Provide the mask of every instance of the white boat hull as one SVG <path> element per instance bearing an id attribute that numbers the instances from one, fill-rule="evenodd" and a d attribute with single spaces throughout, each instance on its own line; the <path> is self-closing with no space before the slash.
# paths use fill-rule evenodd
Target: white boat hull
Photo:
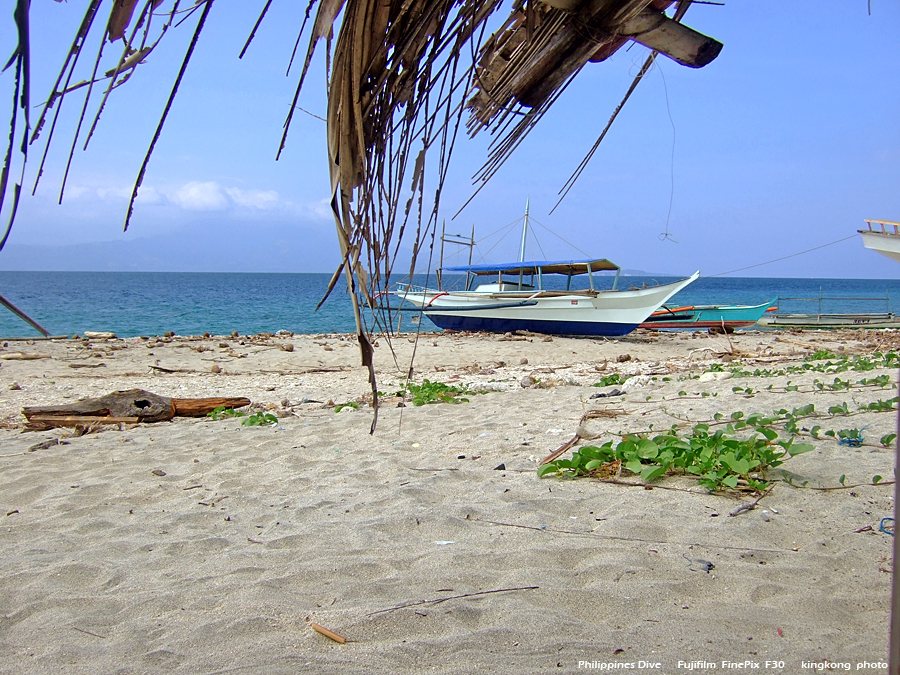
<path id="1" fill-rule="evenodd" d="M 862 237 L 863 243 L 865 247 L 878 252 L 888 257 L 897 262 L 900 262 L 900 236 L 892 233 L 861 230 L 859 232 Z"/>
<path id="2" fill-rule="evenodd" d="M 393 294 L 421 309 L 424 314 L 440 328 L 453 330 L 503 332 L 520 330 L 547 334 L 574 335 L 621 336 L 631 332 L 671 297 L 698 277 L 698 272 L 688 278 L 671 284 L 631 291 L 599 291 L 595 294 L 554 292 L 515 292 L 487 293 L 475 291 L 465 292 L 442 292 L 424 289 L 413 290 L 405 289 Z"/>

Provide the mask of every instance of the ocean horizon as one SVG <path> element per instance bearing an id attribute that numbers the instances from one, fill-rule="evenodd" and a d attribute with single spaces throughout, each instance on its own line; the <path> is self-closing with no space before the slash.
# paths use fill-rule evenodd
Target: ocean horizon
<path id="1" fill-rule="evenodd" d="M 356 331 L 346 283 L 340 279 L 331 295 L 316 312 L 332 275 L 323 273 L 98 272 L 34 272 L 0 271 L 0 294 L 55 335 L 81 334 L 85 331 L 111 331 L 122 337 L 163 334 L 170 331 L 180 335 L 226 335 L 236 331 L 242 335 L 283 330 L 301 334 L 344 333 Z M 895 311 L 895 299 L 900 301 L 900 279 L 853 279 L 737 277 L 702 277 L 672 298 L 668 305 L 733 304 L 760 304 L 777 298 L 780 313 L 879 313 Z M 39 337 L 38 332 L 10 311 L 0 307 L 0 337 Z M 638 287 L 673 281 L 672 276 L 622 275 L 618 288 Z M 418 274 L 413 283 L 434 285 L 434 279 Z M 422 318 L 422 330 L 438 330 L 429 320 Z M 406 315 L 401 328 L 413 329 Z M 598 283 L 611 284 L 611 276 L 604 276 Z M 374 323 L 370 312 L 366 314 L 370 325 Z"/>

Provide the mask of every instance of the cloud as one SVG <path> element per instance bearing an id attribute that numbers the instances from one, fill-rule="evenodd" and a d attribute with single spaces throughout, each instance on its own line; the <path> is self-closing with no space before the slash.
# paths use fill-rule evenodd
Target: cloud
<path id="1" fill-rule="evenodd" d="M 280 200 L 277 192 L 273 190 L 245 189 L 225 187 L 214 181 L 193 181 L 167 193 L 169 200 L 184 209 L 195 211 L 219 211 L 238 207 L 259 210 L 271 210 L 284 208 L 285 204 Z"/>
<path id="2" fill-rule="evenodd" d="M 279 206 L 279 201 L 278 192 L 271 190 L 267 191 L 259 190 L 244 190 L 237 188 L 227 188 L 225 191 L 237 205 L 247 207 L 268 210 Z"/>
<path id="3" fill-rule="evenodd" d="M 313 202 L 295 202 L 284 198 L 275 190 L 226 186 L 214 180 L 201 181 L 190 181 L 182 184 L 144 185 L 140 188 L 136 200 L 137 204 L 157 208 L 173 207 L 188 213 L 216 212 L 224 214 L 232 213 L 241 217 L 252 217 L 254 213 L 272 215 L 278 213 L 306 220 L 321 221 L 330 220 L 332 216 L 328 198 Z M 111 205 L 122 205 L 130 199 L 133 185 L 114 184 L 97 180 L 87 184 L 74 184 L 66 187 L 66 199 L 78 203 L 82 209 L 90 206 Z"/>
<path id="4" fill-rule="evenodd" d="M 212 181 L 204 182 L 191 181 L 167 195 L 172 202 L 186 210 L 203 211 L 224 210 L 230 205 L 230 201 L 226 193 L 218 183 Z"/>
<path id="5" fill-rule="evenodd" d="M 139 190 L 136 200 L 136 203 L 141 204 L 157 204 L 162 202 L 165 198 L 161 192 L 152 186 L 142 186 Z"/>
<path id="6" fill-rule="evenodd" d="M 307 205 L 308 212 L 317 219 L 329 220 L 334 216 L 331 207 L 330 199 L 322 199 L 320 201 Z"/>
<path id="7" fill-rule="evenodd" d="M 131 188 L 123 187 L 102 187 L 96 189 L 96 194 L 102 201 L 119 201 L 130 198 L 132 190 Z"/>

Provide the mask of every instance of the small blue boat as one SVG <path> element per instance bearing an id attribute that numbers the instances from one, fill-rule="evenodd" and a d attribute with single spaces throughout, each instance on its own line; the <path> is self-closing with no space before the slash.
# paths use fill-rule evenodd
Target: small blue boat
<path id="1" fill-rule="evenodd" d="M 777 309 L 774 305 L 777 300 L 755 306 L 741 305 L 704 305 L 673 307 L 664 306 L 651 314 L 639 327 L 654 330 L 667 329 L 685 329 L 689 330 L 706 329 L 732 332 L 738 328 L 747 328 L 753 326 L 769 311 Z"/>

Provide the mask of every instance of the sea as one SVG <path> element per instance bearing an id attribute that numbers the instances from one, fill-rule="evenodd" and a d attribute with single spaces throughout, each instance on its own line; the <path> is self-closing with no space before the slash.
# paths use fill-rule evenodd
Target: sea
<path id="1" fill-rule="evenodd" d="M 91 331 L 111 331 L 122 337 L 162 335 L 170 331 L 179 335 L 226 335 L 236 331 L 242 335 L 282 331 L 298 334 L 348 333 L 356 330 L 346 283 L 340 279 L 330 297 L 316 309 L 325 294 L 331 274 L 304 273 L 22 272 L 0 272 L 0 294 L 55 335 L 71 335 Z M 882 313 L 900 310 L 900 279 L 823 279 L 708 277 L 699 279 L 669 300 L 668 306 L 708 304 L 759 304 L 776 299 L 780 313 Z M 0 305 L 0 337 L 37 337 L 40 333 Z M 676 278 L 653 276 L 623 275 L 617 283 L 620 289 L 668 283 Z M 401 330 L 419 330 L 409 313 L 402 318 Z M 611 287 L 612 277 L 599 275 L 597 287 Z M 422 275 L 412 282 L 433 287 L 435 280 Z M 421 318 L 421 331 L 439 330 L 426 318 Z M 370 313 L 366 318 L 370 326 L 376 325 Z M 453 283 L 453 279 L 445 279 L 444 288 Z"/>

